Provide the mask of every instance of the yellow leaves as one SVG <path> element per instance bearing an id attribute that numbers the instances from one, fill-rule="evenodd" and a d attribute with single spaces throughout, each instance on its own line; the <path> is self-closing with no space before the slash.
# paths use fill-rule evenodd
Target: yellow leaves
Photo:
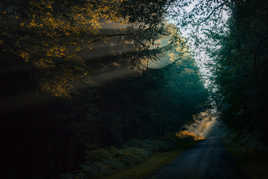
<path id="1" fill-rule="evenodd" d="M 52 82 L 48 82 L 41 84 L 41 86 L 40 87 L 42 91 L 50 94 L 54 96 L 61 97 L 68 97 L 70 96 L 69 92 L 67 88 L 67 80 L 61 80 L 63 81 Z"/>
<path id="2" fill-rule="evenodd" d="M 66 36 L 70 36 L 72 34 L 69 32 L 65 32 L 65 34 Z"/>
<path id="3" fill-rule="evenodd" d="M 41 20 L 45 23 L 46 23 L 47 26 L 53 29 L 61 28 L 59 27 L 65 23 L 63 22 L 59 19 L 55 19 L 55 18 L 51 16 L 48 16 L 43 19 Z"/>
<path id="4" fill-rule="evenodd" d="M 51 12 L 47 12 L 44 14 L 48 17 L 51 17 L 52 16 Z"/>
<path id="5" fill-rule="evenodd" d="M 55 65 L 52 60 L 53 59 L 48 59 L 42 58 L 34 62 L 34 64 L 37 68 L 42 69 L 46 69 L 55 67 Z"/>
<path id="6" fill-rule="evenodd" d="M 29 27 L 36 28 L 34 27 L 38 27 L 38 24 L 32 19 L 33 20 L 29 23 Z"/>
<path id="7" fill-rule="evenodd" d="M 43 0 L 39 1 L 31 0 L 30 5 L 32 8 L 32 17 L 29 21 L 21 22 L 20 27 L 34 28 L 44 35 L 46 35 L 52 38 L 58 38 L 55 36 L 63 36 L 61 35 L 70 36 L 73 34 L 78 35 L 82 33 L 88 33 L 97 34 L 102 27 L 102 23 L 112 22 L 116 22 L 126 24 L 129 22 L 128 17 L 123 17 L 119 15 L 120 8 L 120 4 L 126 0 L 101 0 L 104 2 L 99 4 L 95 4 L 90 1 L 85 2 L 80 5 L 72 6 L 67 17 L 59 13 L 55 14 L 53 8 L 54 1 L 50 0 Z M 68 3 L 62 3 L 64 4 L 68 5 Z"/>
<path id="8" fill-rule="evenodd" d="M 50 23 L 53 24 L 55 23 L 55 22 L 54 18 L 50 17 L 46 20 Z"/>
<path id="9" fill-rule="evenodd" d="M 186 53 L 188 50 L 186 46 L 182 46 L 181 44 L 177 44 L 176 51 L 179 52 Z"/>
<path id="10" fill-rule="evenodd" d="M 80 52 L 81 51 L 81 47 L 76 47 L 75 50 L 76 52 Z"/>
<path id="11" fill-rule="evenodd" d="M 38 18 L 39 26 L 40 27 L 42 28 L 45 27 L 47 28 L 47 33 L 50 33 L 50 36 L 52 32 L 48 32 L 48 30 L 58 30 L 62 32 L 63 31 L 64 31 L 65 22 L 59 17 L 56 17 L 54 16 L 49 12 L 43 14 L 41 14 L 43 15 Z M 70 27 L 69 25 L 68 27 Z"/>
<path id="12" fill-rule="evenodd" d="M 30 4 L 27 8 L 27 18 L 20 16 L 15 16 L 17 25 L 13 27 L 24 30 L 21 32 L 30 35 L 25 35 L 15 34 L 14 49 L 11 50 L 16 52 L 17 57 L 26 62 L 31 62 L 36 68 L 48 73 L 53 73 L 57 58 L 62 58 L 59 65 L 66 64 L 79 64 L 76 66 L 83 66 L 85 60 L 81 56 L 80 51 L 87 48 L 92 50 L 95 38 L 91 33 L 98 33 L 102 27 L 102 23 L 109 19 L 113 21 L 124 21 L 124 18 L 118 16 L 118 5 L 113 4 L 123 2 L 123 0 L 104 0 L 106 4 L 96 3 L 92 1 L 83 1 L 79 6 L 68 9 L 63 13 L 59 11 L 54 11 L 54 8 L 70 7 L 71 3 L 67 2 L 66 5 L 55 5 L 53 0 L 30 0 Z M 56 96 L 67 96 L 70 88 L 69 81 L 74 78 L 74 74 L 77 74 L 77 68 L 75 72 L 66 72 L 63 77 L 61 73 L 56 75 L 61 76 L 55 80 L 54 79 L 49 82 L 42 83 L 42 89 Z M 4 30 L 1 34 L 5 33 L 11 36 L 12 31 Z M 7 14 L 7 11 L 0 11 L 0 16 L 5 17 L 1 14 Z M 5 43 L 0 39 L 0 46 Z M 80 34 L 86 35 L 81 38 Z M 87 71 L 82 74 L 87 75 Z M 87 45 L 90 40 L 91 44 Z M 88 39 L 83 38 L 88 36 Z M 26 50 L 21 51 L 22 48 Z"/>
<path id="13" fill-rule="evenodd" d="M 105 6 L 102 8 L 100 9 L 104 12 L 107 12 L 110 8 L 107 6 Z"/>
<path id="14" fill-rule="evenodd" d="M 121 10 L 118 8 L 120 8 L 119 4 L 123 2 L 125 0 L 103 0 L 101 5 L 97 6 L 98 7 L 93 6 L 93 4 L 89 2 L 80 7 L 81 6 L 76 6 L 72 7 L 72 12 L 73 18 L 76 24 L 80 25 L 81 29 L 85 30 L 94 34 L 98 33 L 102 26 L 101 24 L 106 22 L 107 23 L 111 22 L 128 23 L 130 17 L 124 18 L 117 13 Z"/>
<path id="15" fill-rule="evenodd" d="M 52 9 L 52 4 L 47 4 L 46 8 L 51 9 Z"/>
<path id="16" fill-rule="evenodd" d="M 65 52 L 66 54 L 66 48 L 64 47 L 53 47 L 49 49 L 48 48 L 46 55 L 49 57 L 64 57 L 66 56 Z"/>
<path id="17" fill-rule="evenodd" d="M 168 59 L 171 61 L 175 61 L 176 56 L 175 55 L 174 53 L 170 53 L 167 55 L 171 58 Z"/>
<path id="18" fill-rule="evenodd" d="M 23 51 L 18 55 L 26 61 L 24 62 L 29 62 L 30 54 L 27 52 Z"/>
<path id="19" fill-rule="evenodd" d="M 27 29 L 29 32 L 34 31 L 35 37 L 30 37 L 19 39 L 16 45 L 19 48 L 15 50 L 20 57 L 27 61 L 31 58 L 36 60 L 31 54 L 43 54 L 43 58 L 54 57 L 66 58 L 71 52 L 75 54 L 81 50 L 83 42 L 81 42 L 80 34 L 87 34 L 85 33 L 97 34 L 102 27 L 102 23 L 107 23 L 108 19 L 112 22 L 118 21 L 127 22 L 129 18 L 124 18 L 118 14 L 120 5 L 120 4 L 126 0 L 103 0 L 103 3 L 94 3 L 91 1 L 86 1 L 76 6 L 71 7 L 68 11 L 68 14 L 61 14 L 61 12 L 54 12 L 52 8 L 56 8 L 53 0 L 42 0 L 38 1 L 34 0 L 30 0 L 29 4 L 30 8 L 29 14 L 30 18 L 20 18 L 20 16 L 15 16 L 17 24 L 16 28 Z M 75 46 L 73 51 L 67 51 L 59 42 L 64 38 L 66 38 L 65 46 Z M 25 46 L 28 52 L 21 52 L 18 50 L 22 45 Z M 86 48 L 93 49 L 90 43 Z M 0 14 L 8 14 L 4 11 L 0 11 Z M 67 1 L 66 5 L 71 5 Z M 0 40 L 0 45 L 4 43 Z M 76 41 L 73 45 L 70 43 Z M 63 8 L 65 3 L 63 3 Z"/>
<path id="20" fill-rule="evenodd" d="M 170 34 L 171 35 L 175 35 L 177 33 L 177 29 L 175 25 L 173 24 L 168 24 L 167 26 L 167 30 Z"/>
<path id="21" fill-rule="evenodd" d="M 197 141 L 202 140 L 206 139 L 205 138 L 201 136 L 199 136 L 196 134 L 192 132 L 186 130 L 182 130 L 182 131 L 176 133 L 176 137 L 181 138 L 189 138 L 187 137 L 193 138 L 193 140 Z"/>
<path id="22" fill-rule="evenodd" d="M 30 22 L 29 24 L 28 22 L 28 28 L 42 28 L 43 26 L 43 24 L 39 23 L 37 23 L 37 19 L 35 18 L 33 18 Z M 25 22 L 21 22 L 20 25 L 20 27 L 23 27 L 27 24 Z"/>
<path id="23" fill-rule="evenodd" d="M 89 31 L 94 34 L 96 34 L 100 31 L 98 31 L 101 27 L 101 26 L 99 22 L 95 20 L 90 20 L 92 21 L 88 21 L 91 23 L 91 27 L 88 28 Z"/>
<path id="24" fill-rule="evenodd" d="M 71 97 L 70 93 L 73 88 L 72 81 L 73 81 L 77 78 L 74 74 L 72 70 L 68 69 L 64 69 L 64 71 L 62 75 L 61 76 L 57 76 L 56 78 L 49 81 L 43 81 L 40 85 L 41 91 L 48 93 L 54 96 L 61 97 Z"/>
<path id="25" fill-rule="evenodd" d="M 92 33 L 96 34 L 101 27 L 100 22 L 100 15 L 96 12 L 92 10 L 94 9 L 87 9 L 83 12 L 82 10 L 82 13 L 80 8 L 79 10 L 72 13 L 73 15 L 74 13 L 73 18 L 75 22 L 75 24 L 79 25 L 80 29 L 79 27 L 78 29 L 73 27 L 72 30 L 76 32 L 77 33 L 82 30 L 88 31 Z M 75 10 L 77 10 L 76 8 Z"/>
<path id="26" fill-rule="evenodd" d="M 53 11 L 53 6 L 52 6 L 54 2 L 55 1 L 47 0 L 42 0 L 40 1 L 30 1 L 30 6 L 33 8 L 38 9 L 42 11 L 46 9 Z"/>

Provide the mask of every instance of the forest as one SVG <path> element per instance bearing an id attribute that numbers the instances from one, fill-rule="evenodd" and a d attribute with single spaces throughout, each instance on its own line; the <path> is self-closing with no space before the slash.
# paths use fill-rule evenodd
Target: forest
<path id="1" fill-rule="evenodd" d="M 25 176 L 38 179 L 51 179 L 132 178 L 196 178 L 246 178 L 263 179 L 267 178 L 267 139 L 266 111 L 268 65 L 267 61 L 268 55 L 268 2 L 249 0 L 104 0 L 2 0 L 0 4 L 0 83 L 0 107 L 2 152 L 8 178 L 19 178 Z M 194 172 L 196 160 L 186 155 L 190 149 L 202 157 L 207 166 L 198 165 L 201 174 Z M 178 167 L 174 173 L 164 168 L 177 157 Z M 227 159 L 221 159 L 220 155 L 230 155 L 235 164 L 229 165 Z M 221 165 L 217 169 L 212 167 L 211 160 L 214 156 Z M 211 150 L 215 151 L 211 145 L 222 149 L 220 153 L 206 152 Z"/>

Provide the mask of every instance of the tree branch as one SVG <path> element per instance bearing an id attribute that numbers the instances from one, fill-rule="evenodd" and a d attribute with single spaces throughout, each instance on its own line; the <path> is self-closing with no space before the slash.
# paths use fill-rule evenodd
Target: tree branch
<path id="1" fill-rule="evenodd" d="M 207 21 L 218 9 L 224 7 L 222 6 L 226 5 L 226 1 L 225 1 L 213 9 L 207 17 L 200 22 L 199 22 L 195 25 L 199 25 Z"/>

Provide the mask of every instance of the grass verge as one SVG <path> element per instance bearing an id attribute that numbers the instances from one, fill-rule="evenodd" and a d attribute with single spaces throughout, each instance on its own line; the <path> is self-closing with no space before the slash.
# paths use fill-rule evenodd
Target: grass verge
<path id="1" fill-rule="evenodd" d="M 181 143 L 176 150 L 165 152 L 158 152 L 153 154 L 149 159 L 142 163 L 131 168 L 127 169 L 124 170 L 110 176 L 104 177 L 101 179 L 143 179 L 147 178 L 151 176 L 158 170 L 171 162 L 184 151 L 194 146 L 197 142 L 193 141 L 189 142 L 189 141 L 185 143 L 183 142 Z"/>
<path id="2" fill-rule="evenodd" d="M 134 139 L 121 146 L 121 148 L 117 148 L 112 146 L 93 150 L 88 150 L 86 156 L 86 161 L 81 165 L 81 169 L 75 172 L 69 173 L 65 173 L 61 175 L 61 179 L 74 179 L 72 178 L 81 179 L 125 179 L 123 178 L 132 179 L 141 179 L 146 178 L 151 175 L 157 170 L 171 162 L 174 159 L 183 151 L 191 147 L 197 143 L 191 136 L 186 138 L 179 139 L 174 136 L 167 136 L 160 139 L 152 139 L 138 140 Z"/>
<path id="3" fill-rule="evenodd" d="M 156 153 L 149 159 L 143 163 L 132 168 L 122 171 L 119 173 L 103 178 L 104 179 L 142 179 L 146 178 L 150 176 L 156 171 L 163 166 L 168 164 L 178 156 L 183 150 L 181 149 L 179 150 L 172 151 L 170 152 Z"/>

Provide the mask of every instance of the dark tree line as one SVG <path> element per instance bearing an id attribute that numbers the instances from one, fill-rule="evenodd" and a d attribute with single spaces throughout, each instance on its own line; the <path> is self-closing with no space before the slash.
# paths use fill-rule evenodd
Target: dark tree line
<path id="1" fill-rule="evenodd" d="M 267 50 L 268 46 L 267 41 L 268 26 L 267 22 L 268 14 L 268 7 L 267 2 L 261 1 L 249 1 L 236 2 L 234 7 L 232 9 L 232 15 L 228 21 L 229 33 L 219 39 L 222 46 L 217 52 L 214 68 L 214 77 L 217 88 L 217 95 L 216 99 L 223 118 L 226 122 L 235 128 L 238 129 L 242 128 L 249 132 L 258 132 L 262 137 L 263 143 L 265 140 L 267 127 L 267 123 L 265 119 L 265 112 L 267 104 L 267 85 L 266 81 L 267 73 Z"/>

